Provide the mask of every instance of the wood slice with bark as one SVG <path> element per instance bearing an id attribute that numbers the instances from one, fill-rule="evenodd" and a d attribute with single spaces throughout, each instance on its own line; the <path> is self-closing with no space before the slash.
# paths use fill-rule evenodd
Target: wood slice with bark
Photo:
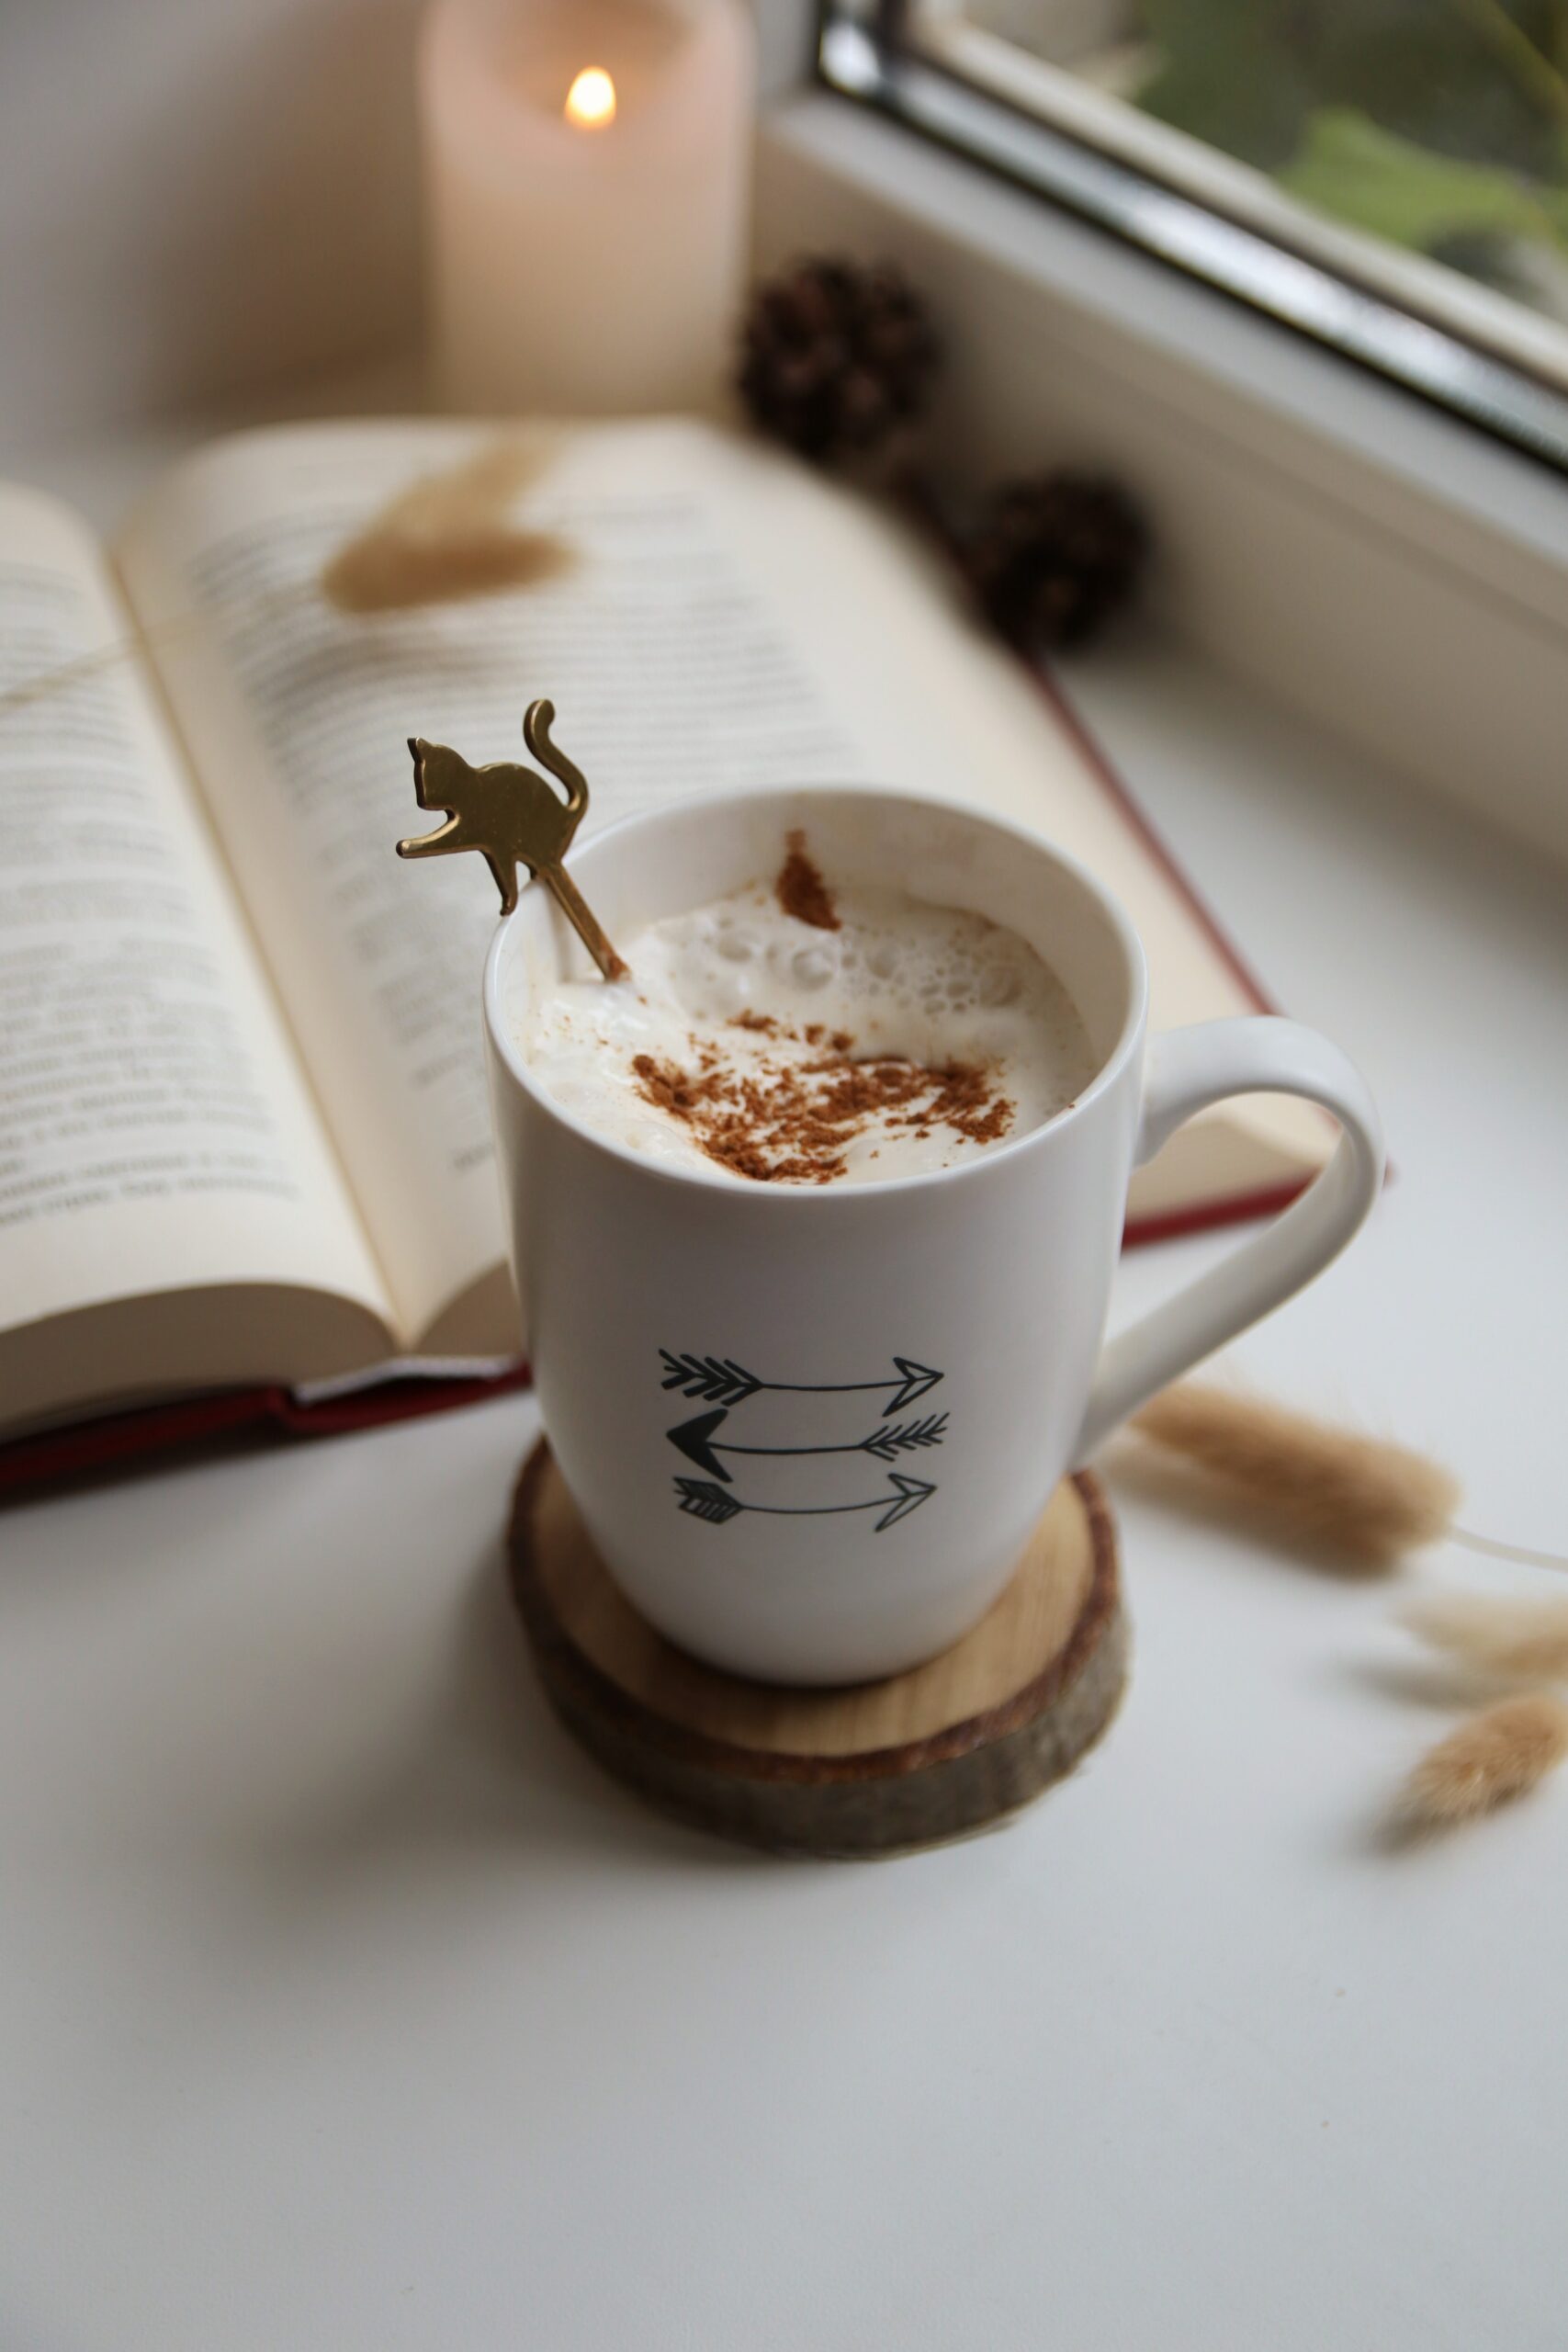
<path id="1" fill-rule="evenodd" d="M 1069 1772 L 1110 1723 L 1125 1681 L 1127 1645 L 1114 1524 L 1100 1485 L 1087 1473 L 1063 1482 L 1040 1521 L 1004 1594 L 968 1635 L 935 1659 L 888 1679 L 828 1690 L 770 1685 L 730 1676 L 679 1651 L 639 1615 L 600 1560 L 544 1440 L 523 1467 L 508 1538 L 512 1585 L 543 1685 L 560 1722 L 609 1772 L 658 1809 L 708 1830 L 777 1852 L 856 1859 L 906 1851 L 966 1835 L 1017 1811 Z"/>

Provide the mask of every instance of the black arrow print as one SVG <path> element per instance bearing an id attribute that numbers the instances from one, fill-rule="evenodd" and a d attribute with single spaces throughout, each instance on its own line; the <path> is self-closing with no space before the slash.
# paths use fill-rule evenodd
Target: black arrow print
<path id="1" fill-rule="evenodd" d="M 805 1516 L 833 1515 L 867 1510 L 880 1510 L 874 1532 L 882 1532 L 897 1523 L 938 1490 L 935 1486 L 893 1471 L 889 1476 L 894 1496 L 881 1495 L 863 1501 L 829 1506 L 800 1507 L 763 1506 L 744 1500 L 706 1481 L 680 1477 L 674 1480 L 680 1510 L 711 1524 L 723 1524 L 747 1510 L 766 1515 Z"/>
<path id="2" fill-rule="evenodd" d="M 851 1442 L 792 1446 L 753 1446 L 717 1442 L 714 1434 L 728 1419 L 728 1408 L 718 1408 L 667 1431 L 670 1442 L 710 1476 L 729 1484 L 732 1476 L 716 1457 L 721 1453 L 779 1456 L 864 1453 L 889 1463 L 898 1453 L 942 1443 L 948 1417 L 945 1413 L 905 1424 L 884 1424 L 863 1439 Z"/>
<path id="3" fill-rule="evenodd" d="M 738 1406 L 760 1391 L 822 1394 L 892 1390 L 883 1409 L 889 1419 L 902 1412 L 942 1379 L 943 1374 L 900 1356 L 894 1356 L 895 1372 L 877 1380 L 845 1383 L 807 1384 L 782 1383 L 760 1379 L 733 1360 L 677 1353 L 660 1348 L 665 1369 L 662 1388 L 728 1408 Z"/>
<path id="4" fill-rule="evenodd" d="M 661 1347 L 660 1351 L 667 1372 L 661 1385 L 665 1390 L 678 1389 L 684 1395 L 729 1407 L 744 1402 L 763 1385 L 733 1361 L 686 1355 L 680 1358 Z"/>

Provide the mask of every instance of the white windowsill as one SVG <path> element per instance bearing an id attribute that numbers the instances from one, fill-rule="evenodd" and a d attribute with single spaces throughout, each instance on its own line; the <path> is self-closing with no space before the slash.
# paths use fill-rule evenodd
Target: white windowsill
<path id="1" fill-rule="evenodd" d="M 1480 810 L 1528 840 L 1568 856 L 1568 797 L 1558 750 L 1568 738 L 1568 481 L 1410 395 L 870 111 L 816 89 L 783 99 L 765 117 L 760 150 L 758 250 L 764 266 L 823 245 L 900 256 L 926 292 L 946 334 L 951 360 L 939 431 L 959 474 L 976 479 L 1068 457 L 1114 468 L 1145 492 L 1162 545 L 1151 592 L 1163 622 L 1388 765 Z"/>

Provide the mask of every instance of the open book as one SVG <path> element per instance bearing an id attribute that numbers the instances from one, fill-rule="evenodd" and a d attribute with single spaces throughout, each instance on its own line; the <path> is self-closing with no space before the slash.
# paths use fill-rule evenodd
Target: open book
<path id="1" fill-rule="evenodd" d="M 470 1373 L 514 1354 L 519 1341 L 489 1136 L 479 992 L 495 896 L 478 860 L 400 865 L 393 841 L 419 829 L 405 739 L 415 732 L 456 744 L 471 762 L 520 756 L 520 715 L 536 695 L 556 701 L 558 736 L 592 784 L 592 824 L 671 795 L 742 781 L 836 780 L 931 790 L 1021 820 L 1079 854 L 1125 903 L 1149 950 L 1156 1027 L 1257 1007 L 1256 992 L 1072 724 L 1025 671 L 965 622 L 940 567 L 893 526 L 783 458 L 707 426 L 666 420 L 559 432 L 519 512 L 575 550 L 562 574 L 490 600 L 367 617 L 339 615 L 310 588 L 334 550 L 400 488 L 476 447 L 484 427 L 420 421 L 280 428 L 220 442 L 176 468 L 106 554 L 67 509 L 21 488 L 0 489 L 0 691 L 141 631 L 142 652 L 82 670 L 66 687 L 0 707 L 0 1436 L 167 1397 L 253 1387 L 316 1395 L 408 1358 Z M 1301 1106 L 1247 1101 L 1195 1121 L 1135 1182 L 1133 1227 L 1202 1220 L 1296 1187 L 1325 1158 L 1326 1136 Z"/>

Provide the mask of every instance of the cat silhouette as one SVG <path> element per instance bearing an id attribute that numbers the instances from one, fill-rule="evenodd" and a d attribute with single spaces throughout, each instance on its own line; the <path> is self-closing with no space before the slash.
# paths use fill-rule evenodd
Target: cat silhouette
<path id="1" fill-rule="evenodd" d="M 501 762 L 474 766 L 450 747 L 418 738 L 407 739 L 414 764 L 416 797 L 421 808 L 447 811 L 447 822 L 427 834 L 398 842 L 398 855 L 412 859 L 475 849 L 484 855 L 500 890 L 503 915 L 512 913 L 518 902 L 517 865 L 521 861 L 532 874 L 559 867 L 587 805 L 588 790 L 583 774 L 549 740 L 555 714 L 552 702 L 542 698 L 530 704 L 522 724 L 526 749 L 567 787 L 564 801 L 544 776 L 522 763 Z"/>

